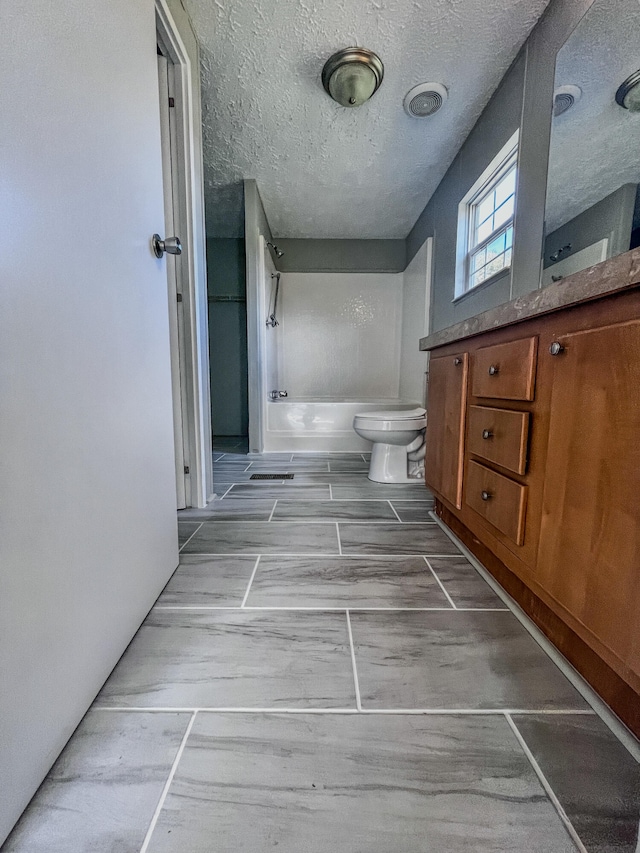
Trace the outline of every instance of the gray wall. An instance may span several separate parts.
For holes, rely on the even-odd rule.
[[[401,239],[361,239],[296,239],[276,238],[275,242],[285,254],[276,260],[277,268],[284,272],[402,272],[407,264],[407,252],[406,241]]]
[[[523,52],[508,72],[456,157],[450,168],[407,238],[408,255],[411,259],[428,236],[434,236],[434,265],[431,316],[432,329],[442,328],[478,313],[490,305],[506,301],[510,298],[510,283],[508,274],[496,282],[471,292],[453,304],[455,280],[457,231],[459,202],[491,161],[518,128],[520,123],[525,72],[525,56]]]
[[[545,239],[544,264],[545,268],[551,265],[549,256],[565,245],[571,244],[571,250],[562,255],[562,260],[604,238],[610,238],[609,252],[611,257],[629,250],[638,185],[634,184],[626,184],[554,231]]]
[[[248,435],[248,405],[246,284],[245,239],[218,239],[208,238],[207,243],[208,295],[209,299],[209,340],[211,372],[211,403],[213,435]]]
[[[407,237],[407,259],[411,260],[427,236],[434,236],[434,271],[432,297],[431,331],[439,330],[539,287],[543,239],[545,198],[555,60],[558,51],[594,0],[552,0],[547,9],[462,147],[444,178]],[[463,196],[518,127],[520,131],[519,166],[513,261],[511,273],[454,301],[458,204]]]

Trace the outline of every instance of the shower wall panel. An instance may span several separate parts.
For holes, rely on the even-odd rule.
[[[281,364],[280,387],[296,398],[369,397],[397,399],[399,395],[403,275],[396,273],[286,273],[282,275],[281,299]]]

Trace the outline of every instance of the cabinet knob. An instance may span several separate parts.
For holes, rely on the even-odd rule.
[[[488,429],[484,429],[482,432],[482,438],[486,440],[490,439],[494,436],[492,431]]]
[[[551,343],[549,348],[549,352],[552,356],[556,356],[562,353],[565,348],[559,341],[555,341]]]
[[[499,372],[499,367],[496,365],[491,365],[488,370],[489,375],[493,376],[498,374]]]
[[[483,501],[489,501],[492,496],[492,495],[489,491],[483,490],[481,493],[481,497]]]
[[[454,360],[454,365],[458,366],[462,364],[462,358],[458,357],[455,357]]]

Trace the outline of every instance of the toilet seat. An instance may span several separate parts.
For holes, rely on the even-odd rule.
[[[355,417],[366,419],[370,419],[383,421],[392,420],[396,421],[423,418],[426,414],[426,410],[420,406],[410,410],[391,410],[377,411],[358,413]]]
[[[382,432],[419,430],[424,428],[426,424],[426,411],[419,407],[411,410],[401,411],[376,411],[357,414],[354,419],[354,427],[360,427],[370,430],[374,430]]]

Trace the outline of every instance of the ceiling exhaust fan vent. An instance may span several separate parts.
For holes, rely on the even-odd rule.
[[[434,83],[425,83],[412,88],[407,94],[404,99],[404,108],[408,115],[418,118],[425,118],[433,115],[442,107],[448,96],[447,90],[442,84]]]
[[[581,97],[582,91],[579,87],[571,85],[558,87],[554,93],[553,110],[554,117],[559,116],[568,111]]]

